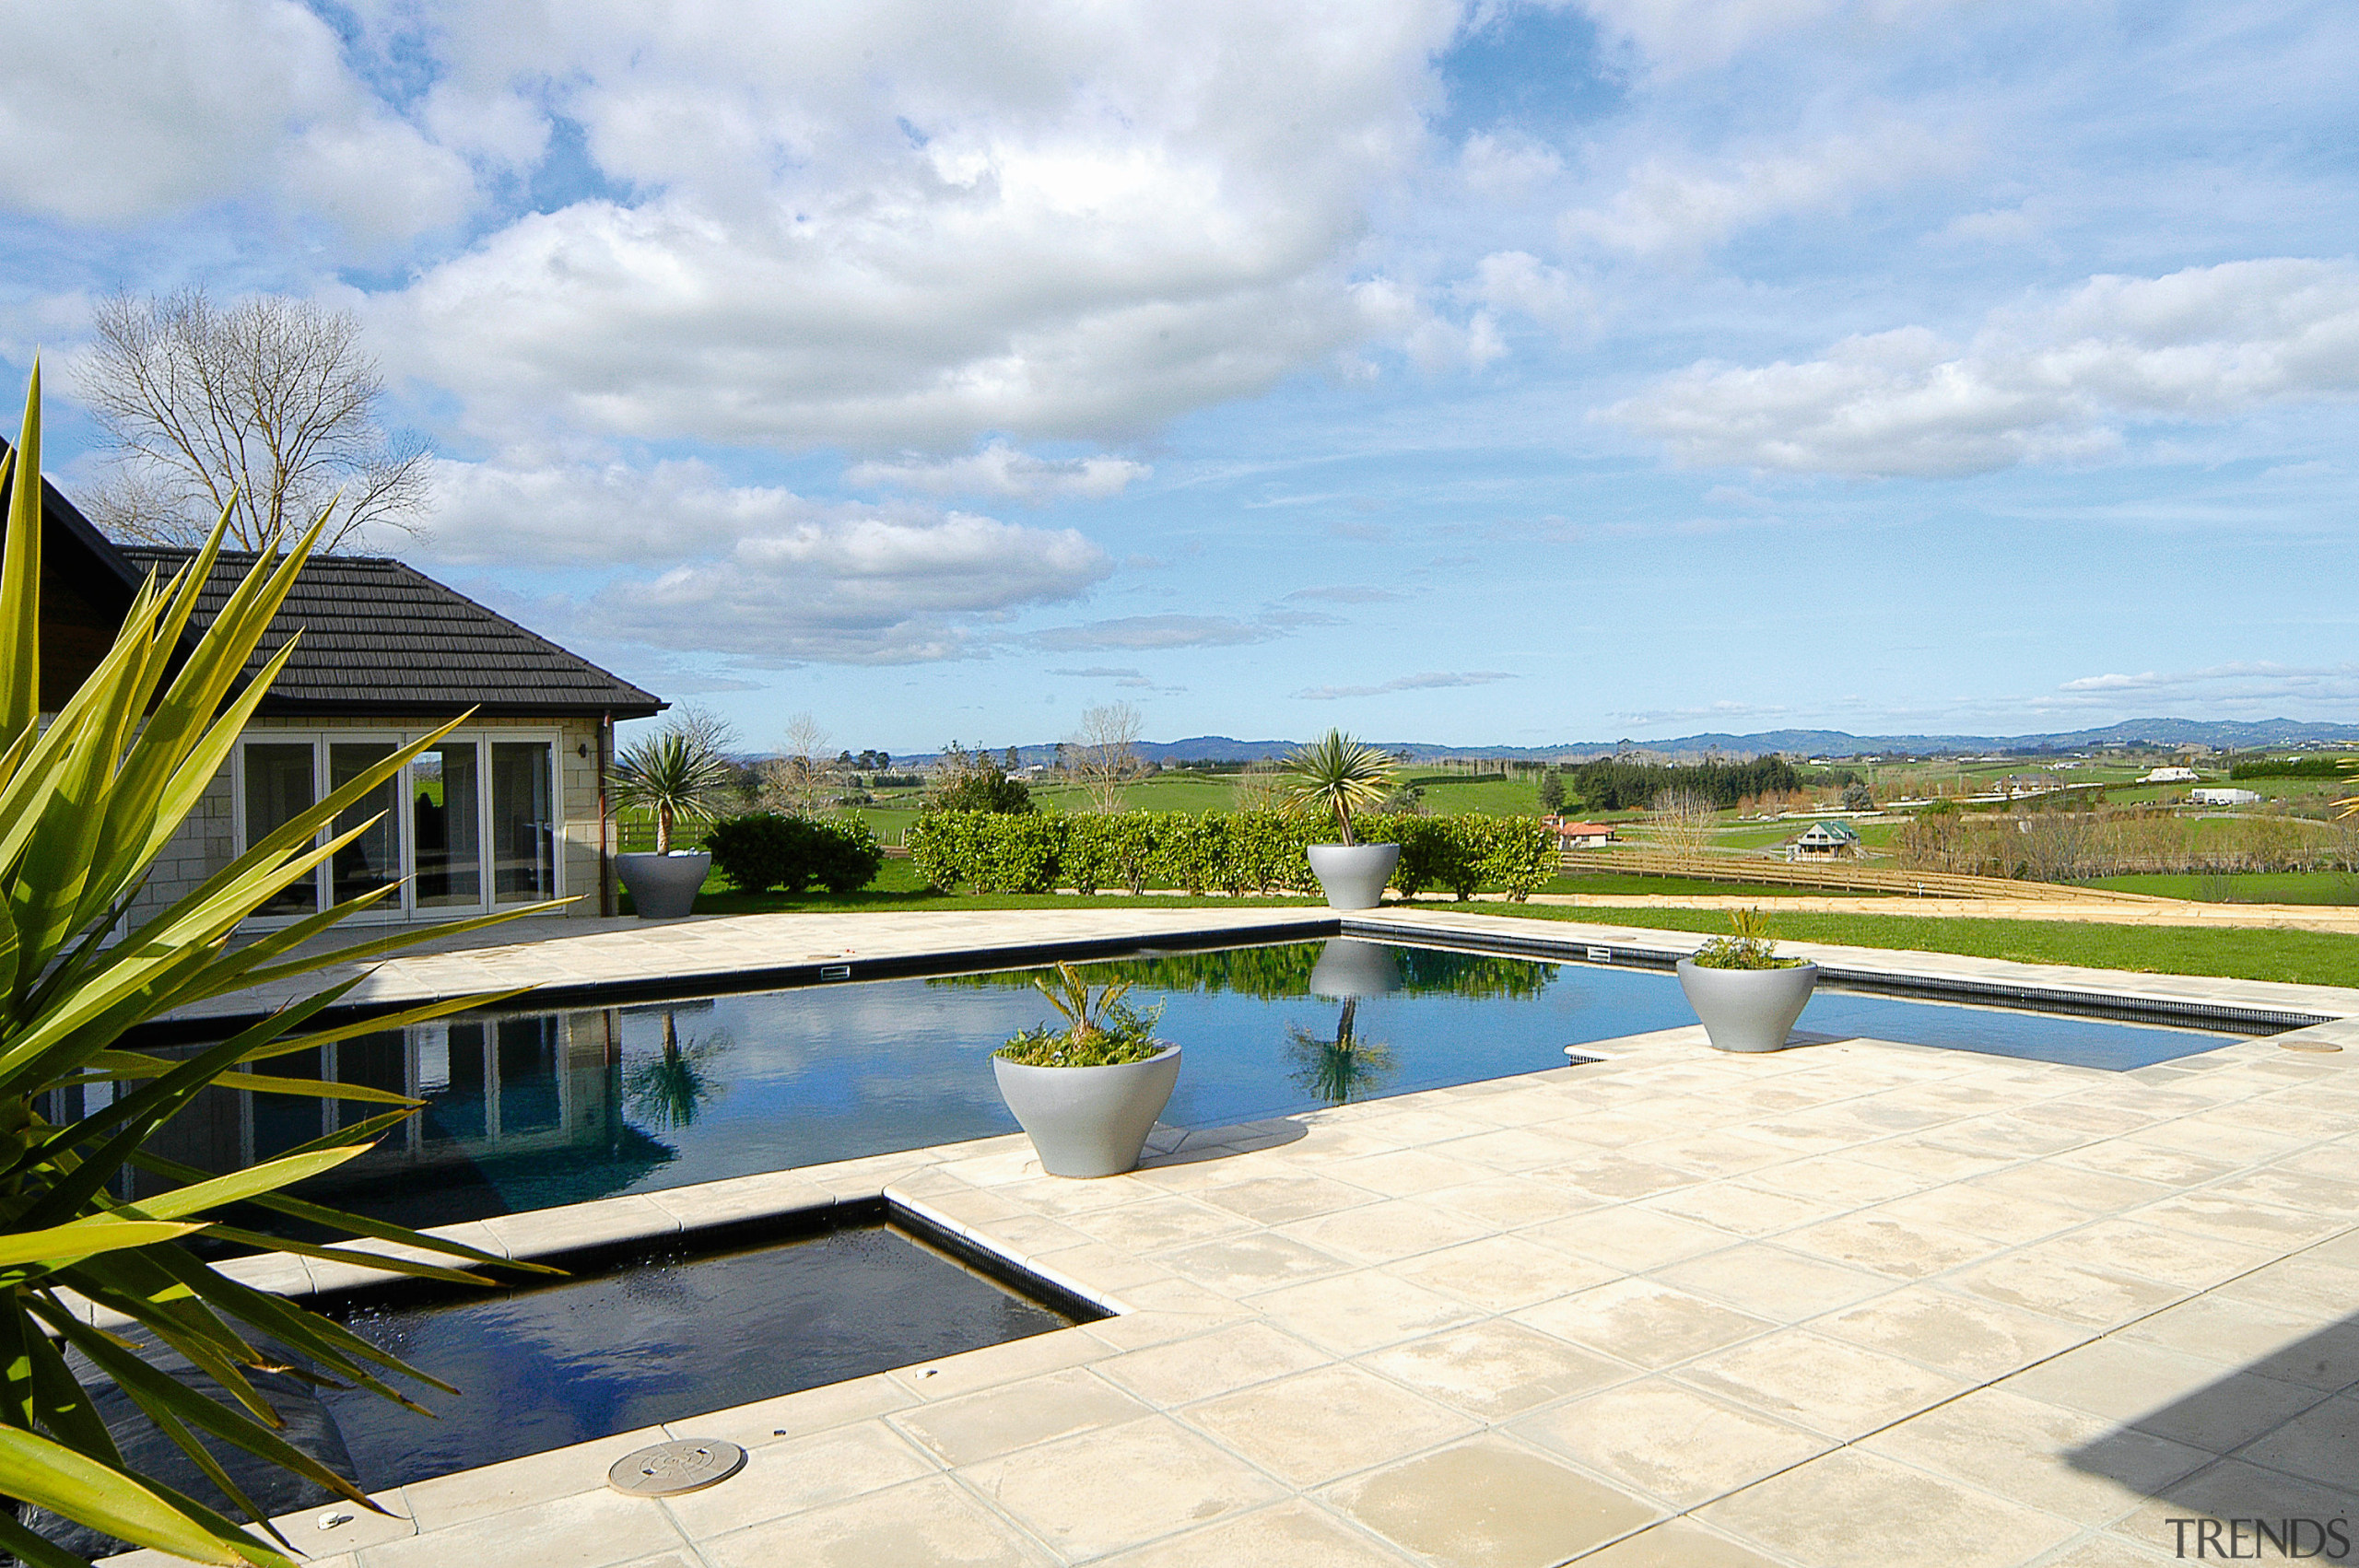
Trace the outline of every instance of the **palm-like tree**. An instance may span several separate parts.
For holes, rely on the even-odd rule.
[[[628,1105],[662,1130],[684,1129],[691,1125],[707,1104],[725,1091],[726,1085],[710,1076],[711,1063],[734,1045],[726,1032],[710,1032],[701,1040],[692,1038],[684,1046],[678,1036],[675,1012],[667,1009],[663,1016],[663,1045],[660,1056],[639,1063],[624,1077],[623,1091]]]
[[[1299,1024],[1289,1026],[1288,1053],[1297,1064],[1292,1082],[1303,1092],[1329,1105],[1341,1106],[1356,1098],[1363,1098],[1390,1081],[1398,1068],[1391,1048],[1382,1043],[1359,1041],[1356,1034],[1356,999],[1344,999],[1333,1039],[1317,1037]]]
[[[670,852],[675,824],[682,820],[709,821],[717,814],[716,801],[733,778],[728,763],[705,741],[676,725],[634,743],[617,756],[613,776],[617,804],[647,810],[656,817],[658,855]]]
[[[467,716],[415,739],[264,836],[228,866],[157,914],[126,916],[134,895],[207,789],[295,648],[291,637],[243,678],[326,525],[318,521],[288,555],[266,549],[190,647],[182,642],[222,547],[228,516],[173,579],[140,586],[105,658],[53,714],[41,712],[42,536],[39,369],[35,369],[18,443],[0,458],[9,502],[0,560],[0,1334],[10,1367],[0,1409],[0,1488],[14,1501],[194,1562],[294,1568],[297,1550],[276,1530],[251,1534],[223,1510],[263,1517],[217,1455],[226,1446],[381,1513],[356,1486],[286,1439],[283,1421],[249,1375],[288,1366],[410,1405],[383,1375],[426,1377],[341,1325],[223,1275],[182,1245],[194,1235],[261,1251],[307,1255],[449,1282],[490,1283],[484,1268],[542,1269],[287,1196],[283,1188],[353,1160],[420,1107],[394,1091],[283,1074],[273,1064],[340,1040],[511,999],[516,991],[454,997],[386,1016],[321,1027],[317,1018],[357,983],[348,977],[189,1057],[145,1049],[129,1031],[145,1021],[249,986],[377,957],[428,934],[455,933],[553,907],[542,904],[331,949],[317,942],[341,919],[398,895],[392,882],[241,944],[230,939],[248,918],[371,828],[372,794]],[[166,1129],[210,1085],[239,1068],[231,1082],[248,1093],[358,1102],[369,1115],[288,1153],[217,1177],[171,1157],[186,1142]],[[102,1373],[219,1492],[217,1506],[135,1473],[82,1378]],[[130,1319],[138,1336],[186,1360],[229,1398],[217,1400],[142,1360],[131,1338],[91,1326],[90,1305]],[[0,1551],[50,1568],[83,1560],[33,1534],[12,1508],[0,1510]],[[57,1092],[100,1084],[115,1093],[78,1120],[49,1120]],[[303,1223],[306,1240],[243,1229],[255,1207]],[[389,1255],[334,1244],[350,1237],[403,1243]]]
[[[1309,809],[1334,817],[1344,846],[1356,844],[1351,821],[1353,812],[1379,806],[1392,787],[1396,770],[1389,754],[1332,729],[1320,741],[1290,753],[1285,768],[1294,781],[1288,792],[1289,804],[1297,809]]]

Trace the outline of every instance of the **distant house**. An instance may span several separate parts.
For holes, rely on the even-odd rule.
[[[1863,848],[1860,834],[1845,823],[1835,821],[1820,821],[1785,845],[1788,860],[1792,861],[1823,857],[1857,856]]]
[[[2189,791],[2189,797],[2191,802],[2200,805],[2216,805],[2223,806],[2258,803],[2262,798],[2258,792],[2248,790],[2229,788],[2199,788]]]
[[[467,723],[408,764],[335,825],[339,832],[382,814],[366,833],[257,912],[256,926],[282,925],[393,882],[400,888],[364,919],[429,922],[581,894],[568,914],[595,916],[613,902],[604,798],[615,720],[653,716],[664,702],[395,560],[329,555],[310,561],[247,668],[248,678],[299,629],[298,648],[174,839],[165,847],[131,912],[134,921],[191,891],[276,826],[409,741],[473,708]],[[53,713],[96,665],[148,572],[168,579],[194,552],[114,545],[44,480],[41,704]],[[183,646],[193,646],[253,563],[252,555],[224,553],[204,587]]]
[[[1616,836],[1612,825],[1589,822],[1572,822],[1552,817],[1543,819],[1543,824],[1555,838],[1559,851],[1586,848],[1614,841]]]
[[[2155,766],[2135,782],[2142,784],[2194,783],[2200,776],[2191,768],[2181,766]]]

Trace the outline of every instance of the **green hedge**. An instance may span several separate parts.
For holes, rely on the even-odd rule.
[[[705,839],[718,869],[743,893],[759,893],[777,886],[796,895],[816,883],[839,895],[866,887],[883,864],[883,851],[866,823],[851,816],[817,818],[756,812],[715,823]]]
[[[981,893],[1048,893],[1068,886],[1086,895],[1109,889],[1178,888],[1191,895],[1317,891],[1304,850],[1332,834],[1317,819],[1274,812],[1012,816],[987,812],[924,813],[907,834],[913,867],[930,885]],[[1482,889],[1503,889],[1519,902],[1554,873],[1556,857],[1551,838],[1537,819],[1467,814],[1440,817],[1374,814],[1355,819],[1363,841],[1400,843],[1402,859],[1389,885],[1404,895],[1442,888],[1464,898]]]

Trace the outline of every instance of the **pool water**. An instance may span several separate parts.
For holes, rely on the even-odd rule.
[[[1015,1131],[995,1088],[989,1054],[1011,1034],[1051,1016],[1028,970],[981,975],[887,980],[552,1012],[477,1014],[354,1039],[278,1067],[401,1090],[428,1101],[424,1114],[313,1190],[323,1199],[420,1226]],[[1131,1003],[1164,1009],[1157,1033],[1184,1046],[1183,1070],[1165,1122],[1202,1128],[1564,1066],[1567,1047],[1696,1023],[1673,976],[1661,971],[1337,941],[1156,954],[1085,965],[1092,981],[1132,980]],[[1822,989],[1801,1018],[1801,1030],[2120,1070],[2214,1049],[2234,1036],[2095,1019]],[[322,1135],[333,1116],[363,1117],[374,1106],[209,1090],[207,1104],[170,1124],[181,1159],[217,1169],[267,1157]]]
[[[458,1398],[393,1379],[440,1419],[428,1421],[359,1388],[323,1395],[364,1490],[379,1490],[1066,1328],[1072,1320],[962,1267],[895,1227],[876,1223],[702,1258],[657,1258],[605,1276],[497,1295],[471,1294],[443,1305],[338,1314],[370,1341],[461,1390]]]

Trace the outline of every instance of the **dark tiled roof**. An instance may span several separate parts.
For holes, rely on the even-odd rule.
[[[251,674],[298,628],[304,633],[295,654],[258,711],[273,716],[405,715],[435,719],[476,707],[491,717],[611,714],[617,719],[651,716],[666,706],[661,700],[393,559],[335,556],[311,559],[248,668]],[[252,554],[223,552],[201,594],[192,633],[202,632],[253,564]],[[143,572],[152,566],[166,578],[194,554],[187,550],[118,544],[119,553]]]

